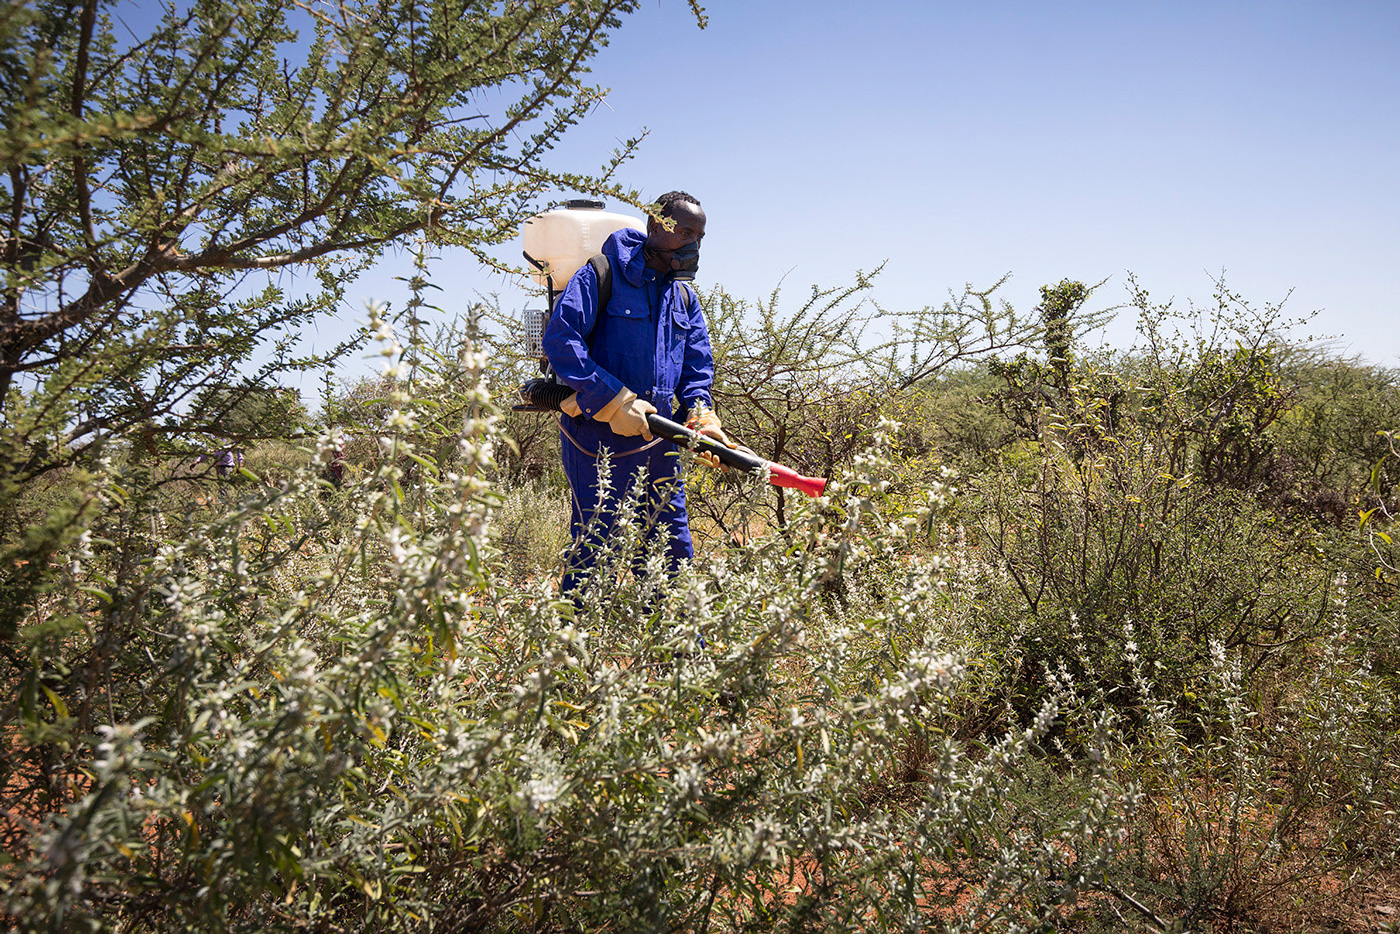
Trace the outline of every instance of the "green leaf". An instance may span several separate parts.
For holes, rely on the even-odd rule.
[[[46,686],[41,685],[43,691],[50,703],[53,707],[59,719],[66,719],[70,717],[69,712],[65,702],[56,693]]]

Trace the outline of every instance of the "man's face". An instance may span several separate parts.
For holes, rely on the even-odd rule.
[[[690,202],[678,201],[672,203],[670,217],[662,219],[648,218],[647,246],[657,253],[668,253],[692,243],[699,245],[705,234],[706,217],[702,209]]]

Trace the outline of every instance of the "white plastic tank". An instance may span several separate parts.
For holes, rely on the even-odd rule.
[[[594,255],[600,252],[603,242],[614,232],[627,226],[645,232],[645,223],[638,218],[605,211],[602,201],[567,201],[566,206],[536,215],[525,222],[522,234],[524,255],[532,268],[532,276],[538,284],[546,286],[553,293],[561,291],[575,272]]]

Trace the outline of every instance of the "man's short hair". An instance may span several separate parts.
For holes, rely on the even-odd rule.
[[[701,205],[699,200],[685,191],[676,190],[666,192],[657,198],[655,202],[658,206],[657,214],[664,217],[671,216],[673,204],[678,201],[690,202],[700,209]]]

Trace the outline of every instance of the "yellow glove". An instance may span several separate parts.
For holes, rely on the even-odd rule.
[[[720,419],[715,412],[702,404],[698,404],[690,412],[685,426],[732,449],[737,449],[752,454],[747,448],[741,448],[737,443],[730,440],[722,430]],[[697,459],[701,460],[713,469],[726,470],[730,468],[720,460],[717,455],[701,450],[697,454]]]
[[[652,438],[646,418],[647,414],[657,412],[655,406],[648,402],[639,398],[635,393],[624,387],[615,397],[594,416],[595,420],[606,422],[615,434],[622,436],[642,436],[648,443]]]

